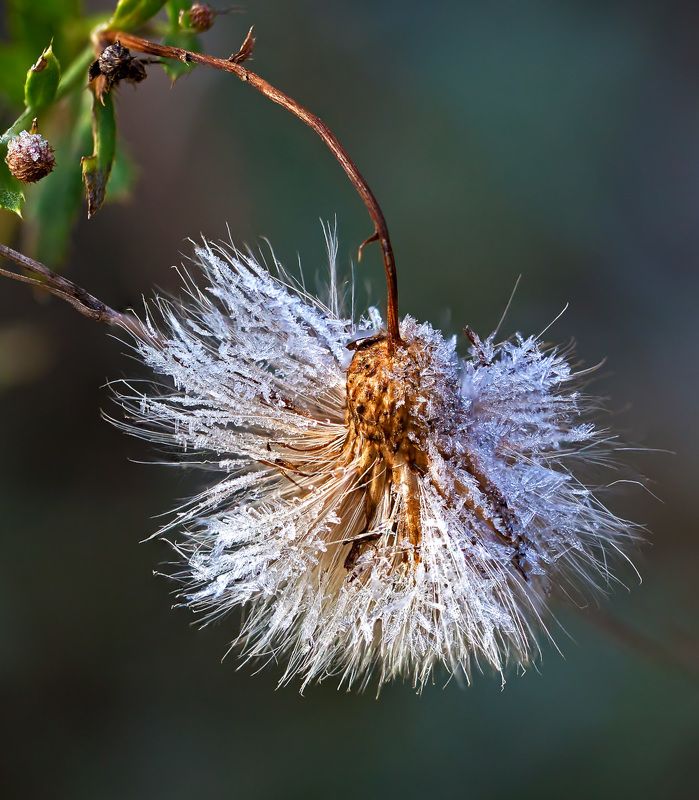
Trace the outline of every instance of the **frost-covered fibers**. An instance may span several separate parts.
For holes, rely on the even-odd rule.
[[[563,352],[545,348],[535,337],[480,341],[472,332],[470,358],[459,358],[454,340],[408,317],[401,323],[402,346],[390,348],[375,310],[356,324],[341,314],[334,260],[336,245],[330,236],[331,299],[324,305],[276,265],[275,275],[249,254],[206,243],[196,249],[196,264],[203,274],[203,290],[186,274],[187,302],[156,301],[161,321],[153,340],[136,342],[141,356],[172,388],[153,387],[148,394],[132,387],[120,397],[133,423],[122,424],[133,433],[184,452],[186,460],[220,473],[211,486],[178,510],[165,531],[178,530],[175,548],[185,561],[183,600],[210,620],[240,606],[244,608],[243,627],[235,642],[247,657],[285,664],[282,683],[298,675],[302,684],[336,675],[341,685],[364,687],[373,673],[380,684],[401,676],[421,688],[439,666],[468,680],[473,668],[488,665],[502,674],[508,664],[526,666],[537,653],[536,634],[546,629],[549,590],[610,583],[606,557],[634,536],[632,526],[609,513],[573,468],[604,461],[612,445],[583,416],[586,400],[574,389],[574,376]]]

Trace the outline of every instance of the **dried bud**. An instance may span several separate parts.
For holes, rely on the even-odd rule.
[[[33,183],[43,178],[53,170],[55,165],[54,149],[44,137],[37,133],[30,133],[23,129],[19,135],[9,141],[7,151],[6,162],[12,175],[19,180],[25,183]]]
[[[92,81],[99,78],[102,84],[98,90],[98,96],[108,93],[112,87],[116,85],[122,80],[137,83],[143,81],[147,76],[145,62],[132,56],[129,49],[125,47],[118,40],[103,50],[98,59],[90,66],[88,78]]]
[[[99,69],[102,74],[109,79],[114,80],[120,79],[132,59],[130,51],[125,47],[117,40],[114,44],[107,46],[100,55],[98,59]]]
[[[206,32],[213,26],[216,15],[216,11],[206,4],[197,2],[193,4],[189,10],[181,12],[180,17],[180,24],[184,24],[188,27],[198,32]]]

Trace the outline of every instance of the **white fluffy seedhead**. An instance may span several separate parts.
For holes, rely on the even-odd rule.
[[[276,276],[250,254],[204,242],[194,253],[202,281],[185,278],[187,301],[157,300],[160,321],[152,339],[136,342],[142,358],[173,387],[120,395],[132,423],[122,425],[133,433],[177,449],[220,477],[176,513],[165,531],[178,530],[176,549],[184,560],[182,600],[210,620],[242,606],[245,620],[236,642],[247,657],[286,663],[282,683],[298,675],[303,684],[337,675],[341,685],[364,687],[373,673],[380,684],[401,676],[421,688],[439,666],[468,680],[473,666],[489,665],[502,674],[509,663],[525,666],[537,652],[536,634],[545,628],[550,589],[608,585],[607,554],[620,550],[634,534],[634,528],[608,511],[576,474],[576,464],[604,461],[611,447],[585,416],[585,404],[564,354],[530,337],[496,343],[492,336],[482,342],[469,331],[473,347],[467,360],[457,356],[454,340],[408,317],[401,323],[402,346],[393,353],[382,336],[376,310],[357,324],[342,316],[334,260],[336,244],[330,235],[331,297],[326,306],[275,264]]]

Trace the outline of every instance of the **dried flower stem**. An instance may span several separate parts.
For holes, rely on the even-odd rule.
[[[359,259],[364,245],[377,240],[382,250],[387,286],[387,327],[389,342],[397,344],[401,343],[399,329],[397,276],[393,251],[385,218],[377,200],[364,178],[337,138],[323,121],[288,95],[245,67],[236,60],[239,54],[226,59],[159,44],[129,33],[116,31],[100,31],[99,36],[100,43],[105,45],[118,40],[123,46],[143,53],[184,62],[200,64],[231,73],[295,116],[315,131],[337,159],[364,203],[374,224],[374,233],[359,247]],[[245,40],[246,44],[252,41],[252,28]],[[245,43],[240,53],[245,50]]]
[[[54,272],[43,264],[3,244],[0,244],[0,256],[17,263],[28,275],[0,268],[0,275],[16,281],[37,287],[67,302],[85,317],[130,331],[138,338],[154,344],[154,336],[135,315],[115,310],[82,288],[66,278]]]

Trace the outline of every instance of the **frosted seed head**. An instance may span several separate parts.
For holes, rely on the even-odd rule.
[[[40,180],[50,173],[55,168],[55,158],[53,146],[41,135],[23,130],[15,137],[9,141],[7,151],[6,162],[10,172],[17,179],[25,183],[33,183]]]
[[[563,354],[530,337],[501,342],[476,339],[471,358],[458,358],[454,340],[408,317],[401,324],[402,345],[391,348],[383,334],[361,340],[355,322],[342,316],[339,296],[325,304],[309,295],[301,283],[275,277],[249,254],[205,243],[196,254],[205,285],[201,290],[187,274],[188,303],[158,301],[164,324],[158,340],[137,343],[144,360],[175,387],[163,393],[153,386],[144,404],[141,390],[132,389],[122,401],[133,422],[123,426],[217,471],[209,487],[178,511],[165,531],[178,528],[184,602],[212,619],[244,604],[248,611],[237,641],[247,658],[286,657],[283,684],[298,675],[302,684],[336,675],[340,685],[364,688],[373,673],[380,684],[402,677],[421,689],[439,668],[468,678],[473,665],[489,665],[497,672],[530,663],[538,653],[537,634],[546,633],[549,593],[587,579],[591,588],[612,580],[607,558],[634,538],[634,527],[613,515],[574,475],[580,461],[588,468],[609,455],[610,440],[585,419],[585,399],[575,392],[574,376]],[[382,330],[380,315],[370,312],[359,328]]]

